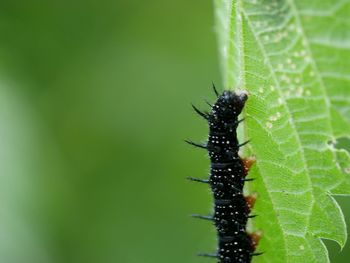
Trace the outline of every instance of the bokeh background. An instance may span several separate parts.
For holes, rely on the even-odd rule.
[[[206,125],[191,112],[190,102],[205,108],[204,98],[212,101],[211,80],[221,87],[211,1],[160,0],[144,1],[101,0],[51,1],[1,1],[0,6],[0,255],[0,263],[113,263],[117,262],[136,263],[179,263],[214,262],[210,259],[196,258],[197,251],[213,251],[215,247],[215,231],[208,223],[191,219],[188,215],[196,212],[205,214],[211,210],[211,196],[207,187],[185,181],[186,176],[206,177],[208,170],[208,162],[204,152],[186,146],[182,139],[191,138],[200,140],[206,137]],[[340,254],[340,248],[328,241],[331,251],[332,262],[348,262],[348,247]],[[349,220],[350,216],[349,201],[340,201]]]

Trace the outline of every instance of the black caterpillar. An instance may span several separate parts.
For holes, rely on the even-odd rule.
[[[213,193],[214,199],[214,216],[210,216],[192,215],[195,217],[213,221],[217,230],[218,240],[218,249],[217,253],[211,254],[202,253],[198,255],[218,258],[218,263],[247,263],[251,262],[252,256],[259,255],[262,253],[254,253],[256,245],[258,241],[258,236],[254,234],[248,234],[246,230],[248,218],[255,217],[249,214],[252,206],[255,200],[253,197],[244,197],[243,192],[243,188],[245,181],[250,181],[253,179],[246,179],[247,172],[252,162],[248,160],[241,159],[238,154],[239,148],[250,141],[239,144],[236,131],[239,123],[243,120],[238,120],[238,117],[242,110],[248,97],[245,93],[238,94],[232,91],[225,91],[220,96],[213,85],[217,100],[214,105],[210,105],[212,110],[209,113],[201,111],[192,105],[193,109],[201,116],[207,120],[209,124],[209,137],[206,144],[198,144],[191,141],[185,141],[194,146],[207,149],[211,163],[210,175],[209,180],[205,180],[189,177],[190,180],[209,184]]]

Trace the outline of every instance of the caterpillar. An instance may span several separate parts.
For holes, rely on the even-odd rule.
[[[217,231],[218,243],[218,248],[217,252],[212,254],[206,253],[201,253],[198,255],[218,258],[218,263],[247,263],[251,262],[253,256],[262,254],[254,252],[259,238],[257,234],[248,234],[246,228],[248,219],[254,217],[254,215],[249,215],[251,208],[255,201],[255,196],[245,197],[243,193],[244,182],[253,180],[246,178],[249,169],[253,162],[251,159],[242,159],[239,155],[239,148],[250,142],[248,141],[239,144],[237,137],[237,127],[243,120],[238,120],[238,117],[242,111],[248,97],[246,93],[239,93],[225,90],[220,96],[213,83],[213,88],[216,95],[217,99],[214,105],[209,104],[211,108],[210,112],[203,112],[193,105],[192,106],[195,112],[205,119],[209,125],[209,135],[208,140],[205,144],[201,144],[186,140],[190,145],[202,148],[207,149],[211,164],[210,167],[210,175],[208,180],[189,177],[188,180],[209,184],[213,194],[214,202],[214,216],[192,215],[195,217],[213,221]]]

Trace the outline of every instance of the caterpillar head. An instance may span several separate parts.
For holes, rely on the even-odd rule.
[[[226,90],[222,93],[223,94],[219,96],[217,101],[213,107],[213,111],[212,111],[219,119],[224,118],[229,118],[236,117],[241,113],[246,101],[247,101],[248,97],[246,93],[242,92],[238,93],[231,91]]]
[[[220,99],[219,97],[218,102],[220,101],[222,105],[223,108],[227,108],[225,109],[235,116],[238,116],[241,112],[248,98],[247,94],[243,92],[239,93],[238,93],[231,91],[224,91]]]

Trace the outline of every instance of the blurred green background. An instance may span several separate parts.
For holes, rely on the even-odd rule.
[[[142,1],[103,0],[97,1],[3,1],[0,5],[0,109],[0,263],[103,263],[116,262],[139,263],[172,262],[176,263],[215,262],[210,259],[196,258],[197,251],[213,251],[215,247],[215,230],[207,223],[191,219],[188,215],[192,213],[208,213],[211,208],[211,197],[208,188],[185,181],[186,176],[207,176],[208,162],[204,152],[186,146],[181,140],[188,138],[200,140],[206,137],[206,125],[192,113],[190,106],[191,101],[204,108],[203,99],[214,99],[210,87],[212,79],[221,88],[211,1],[166,1],[162,0]],[[346,253],[339,254],[339,248],[331,243],[333,262],[348,262]],[[350,206],[342,202],[343,207],[350,215]]]

